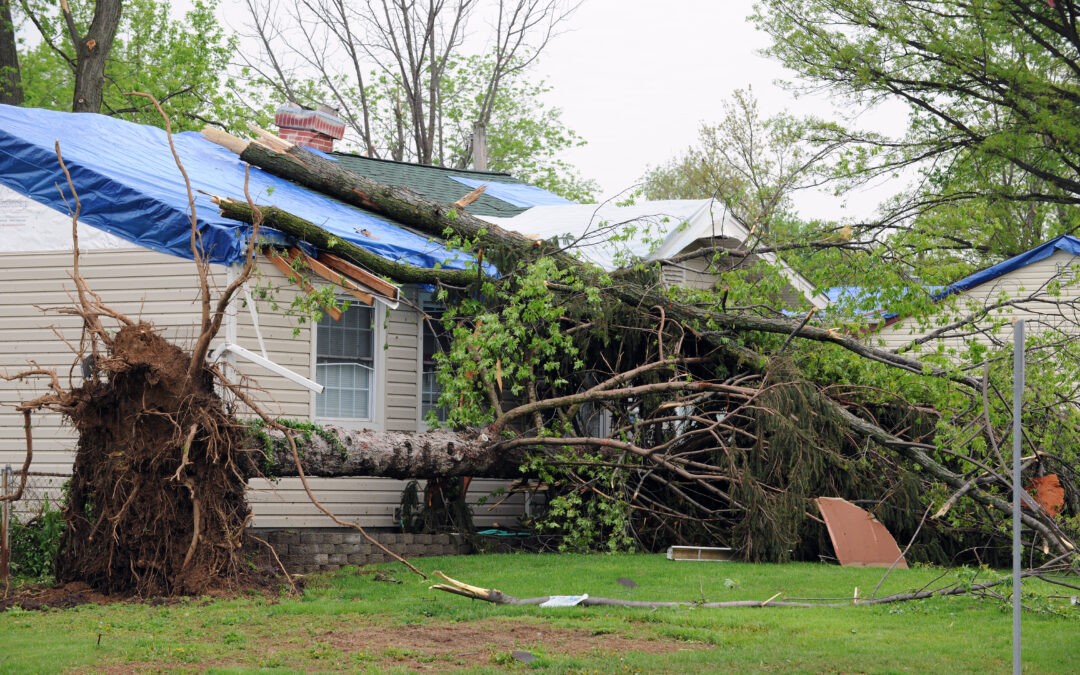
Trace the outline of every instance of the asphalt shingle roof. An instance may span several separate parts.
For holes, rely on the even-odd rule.
[[[462,170],[377,159],[351,154],[334,152],[331,157],[339,161],[344,168],[374,180],[390,185],[407,187],[432,200],[447,203],[455,202],[473,189],[449,177],[456,176],[492,182],[524,185],[524,183],[505,173]],[[478,200],[465,209],[476,216],[494,216],[511,217],[528,210],[483,193]]]

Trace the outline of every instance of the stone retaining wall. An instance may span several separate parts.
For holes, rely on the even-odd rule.
[[[285,568],[291,573],[308,573],[337,569],[345,565],[362,565],[391,561],[390,557],[368,541],[358,532],[342,528],[267,529],[251,528],[249,533],[266,541],[273,547]],[[414,534],[366,530],[370,535],[392,551],[406,558],[465,554],[471,552],[471,546],[459,535],[437,534]],[[255,563],[261,567],[277,567],[277,563],[261,544],[256,541],[253,550],[259,550]]]

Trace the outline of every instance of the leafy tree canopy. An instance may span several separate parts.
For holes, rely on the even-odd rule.
[[[1080,126],[1076,121],[1079,36],[1076,29],[1077,3],[1070,0],[989,0],[765,0],[759,4],[753,20],[774,39],[769,52],[815,87],[853,104],[870,105],[891,99],[908,105],[908,124],[901,134],[890,135],[834,126],[820,128],[821,137],[845,142],[846,153],[834,169],[851,184],[912,170],[917,177],[912,189],[885,205],[880,219],[863,225],[863,232],[894,248],[892,259],[920,275],[940,269],[972,269],[1011,256],[1059,234],[1073,232],[1080,223],[1070,206],[1080,203]]]
[[[151,93],[159,100],[172,119],[175,130],[198,129],[209,124],[237,128],[256,117],[264,123],[267,116],[241,105],[233,93],[235,83],[226,75],[237,45],[237,39],[226,34],[216,17],[217,0],[197,0],[183,18],[174,18],[169,1],[134,0],[124,4],[117,33],[107,58],[102,113],[145,124],[163,125],[162,119],[148,101],[126,95],[133,91]],[[28,0],[19,6],[24,32],[35,31],[32,39],[23,41],[19,56],[25,105],[58,110],[70,110],[74,84],[73,47],[58,4],[39,0]],[[72,13],[77,24],[86,25],[95,6],[89,2],[72,2]]]

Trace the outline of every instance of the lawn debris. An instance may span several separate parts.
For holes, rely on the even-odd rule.
[[[669,560],[684,561],[730,561],[734,558],[732,548],[724,547],[675,546],[674,546],[670,546],[667,550],[666,555]]]
[[[518,650],[511,652],[511,656],[516,660],[522,663],[529,664],[537,660],[537,656],[529,652]]]
[[[496,604],[507,605],[567,606],[547,604],[554,599],[579,598],[575,606],[608,606],[650,608],[675,607],[728,608],[801,607],[827,607],[836,608],[856,606],[861,607],[924,599],[940,596],[952,596],[967,595],[1001,597],[988,589],[1012,583],[1011,575],[977,584],[954,583],[935,589],[924,588],[914,592],[898,593],[878,598],[859,597],[857,587],[853,598],[803,598],[784,600],[777,600],[783,593],[779,592],[764,600],[742,600],[711,602],[683,601],[646,601],[599,597],[593,597],[586,594],[579,596],[546,596],[523,598],[512,596],[495,589],[488,589],[470,585],[452,578],[440,571],[436,571],[432,574],[446,582],[432,585],[428,588]],[[1021,572],[1022,577],[1036,577],[1052,583],[1062,583],[1046,576],[1051,569],[1064,569],[1059,560],[1052,565],[1046,565]]]
[[[823,517],[838,560],[842,566],[867,567],[888,567],[895,566],[905,570],[908,566],[895,540],[885,527],[866,511],[843,499],[822,497],[815,500]]]

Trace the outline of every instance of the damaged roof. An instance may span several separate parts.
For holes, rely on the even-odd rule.
[[[134,244],[183,258],[191,258],[189,208],[186,186],[171,153],[165,130],[92,113],[71,113],[0,105],[0,184],[65,215],[75,204],[55,152],[58,143],[82,206],[78,220]],[[278,206],[384,258],[420,267],[464,269],[473,257],[382,218],[253,167],[245,179],[245,164],[236,155],[193,132],[173,134],[173,143],[191,182],[199,231],[210,263],[227,264],[243,260],[251,226],[221,217],[211,195],[245,202],[245,180],[253,201],[261,206]],[[431,199],[452,201],[474,189],[447,177],[446,170],[382,162],[338,155],[348,168],[367,167],[363,173],[383,182],[412,187]],[[529,188],[504,175],[480,173],[485,182]],[[483,198],[495,209],[520,209],[495,197]],[[265,228],[259,234],[284,241],[285,236]],[[474,178],[476,172],[457,172]]]
[[[429,199],[444,203],[453,203],[481,185],[487,185],[487,189],[476,202],[468,206],[466,210],[476,216],[513,217],[540,203],[571,203],[549,192],[523,182],[505,173],[454,169],[371,158],[353,154],[336,152],[319,154],[327,158],[338,161],[343,167],[353,172],[384,184],[407,187]],[[526,192],[531,199],[523,202],[516,193]]]

